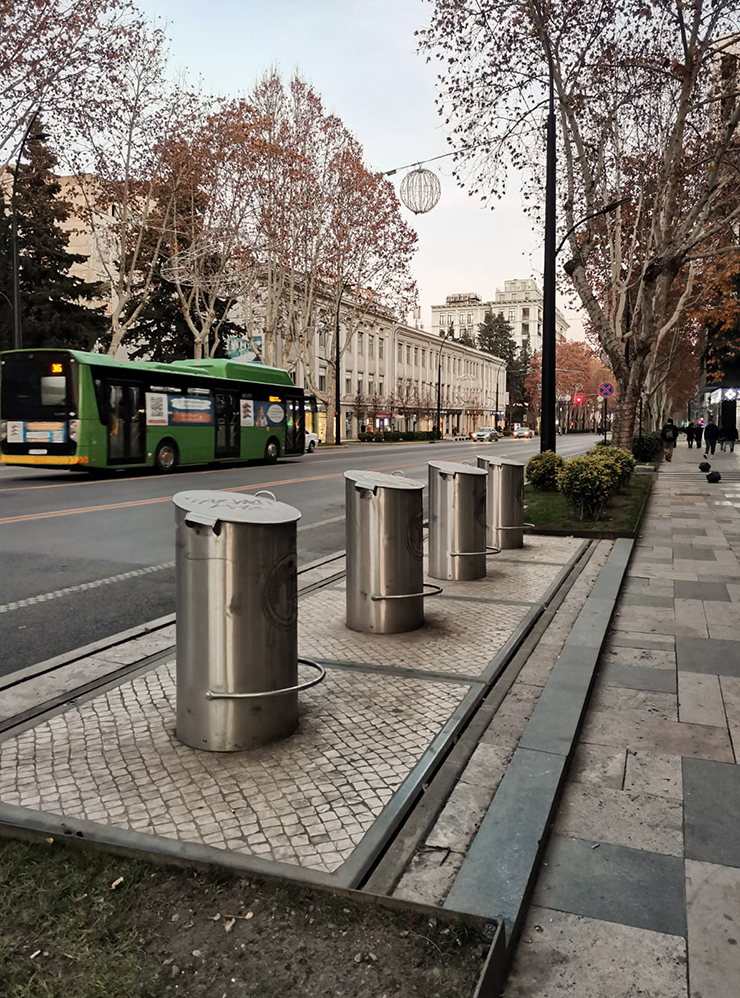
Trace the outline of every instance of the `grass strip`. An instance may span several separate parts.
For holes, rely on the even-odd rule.
[[[634,537],[652,484],[652,477],[645,475],[632,475],[626,487],[609,501],[599,520],[581,520],[578,515],[568,504],[561,492],[536,492],[530,484],[524,488],[525,520],[533,524],[536,531],[546,533],[572,533],[579,536],[608,537]]]

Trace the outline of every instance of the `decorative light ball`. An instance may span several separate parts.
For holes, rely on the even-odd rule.
[[[419,167],[405,176],[400,184],[400,198],[404,205],[415,214],[428,212],[436,206],[441,196],[441,186],[437,177],[432,171]]]

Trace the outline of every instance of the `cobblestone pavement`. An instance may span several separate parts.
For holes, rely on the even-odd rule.
[[[534,604],[539,602],[583,543],[575,538],[527,537],[525,548],[490,559],[489,577],[473,583],[444,583],[444,594],[427,602],[425,627],[409,634],[381,636],[353,633],[344,624],[344,591],[337,585],[311,594],[299,603],[299,653],[328,663],[326,682],[302,695],[300,723],[296,735],[254,751],[234,754],[199,752],[180,743],[175,736],[175,661],[169,661],[94,697],[59,710],[55,715],[0,744],[0,802],[67,820],[82,820],[128,832],[201,845],[327,874],[336,874],[368,838],[379,835],[378,820],[396,807],[395,799],[439,738],[452,728],[482,687],[481,676]],[[112,663],[136,661],[141,651],[125,645],[104,655]],[[162,637],[155,649],[167,646]]]

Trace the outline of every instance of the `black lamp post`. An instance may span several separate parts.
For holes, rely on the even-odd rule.
[[[441,370],[442,352],[445,344],[452,333],[452,329],[449,329],[442,340],[440,347],[438,361],[438,373],[437,396],[436,429],[436,433],[437,439],[441,439],[440,425],[441,417]]]
[[[344,292],[349,282],[345,280],[342,284],[338,297],[335,320],[335,444],[341,444],[341,412],[340,391],[341,385],[339,332],[340,328],[339,317],[341,302]]]
[[[21,159],[31,132],[36,120],[37,112],[34,112],[29,121],[20,144],[13,177],[11,196],[11,231],[13,286],[14,340],[14,349],[22,349],[22,324],[20,282],[20,270],[18,236],[18,226],[16,198],[18,173]],[[44,139],[46,135],[41,134],[33,136],[34,139]]]
[[[556,419],[555,415],[556,395],[555,363],[556,359],[556,303],[555,270],[556,248],[556,128],[554,104],[554,71],[552,55],[546,29],[542,24],[543,38],[548,61],[549,77],[549,103],[546,129],[547,139],[546,162],[545,227],[543,298],[542,386],[541,451],[556,451]]]

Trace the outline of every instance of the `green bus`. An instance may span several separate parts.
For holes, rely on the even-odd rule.
[[[62,349],[8,350],[0,355],[0,460],[3,464],[93,471],[150,467],[170,473],[179,465],[258,460],[273,463],[282,455],[303,455],[306,399],[285,370],[213,358],[166,363],[117,361],[109,356]]]

